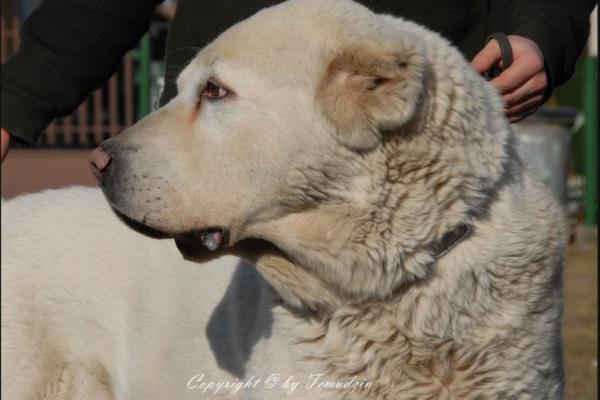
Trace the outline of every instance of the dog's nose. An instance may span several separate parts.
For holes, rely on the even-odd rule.
[[[90,156],[90,165],[94,175],[98,178],[107,170],[111,162],[111,157],[100,147],[96,147],[98,148],[94,149]]]

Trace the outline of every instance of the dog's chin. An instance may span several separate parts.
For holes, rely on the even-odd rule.
[[[220,227],[211,227],[199,229],[195,229],[183,232],[168,233],[150,226],[143,222],[131,217],[117,207],[111,200],[109,196],[106,196],[113,211],[121,221],[133,230],[145,236],[156,239],[174,239],[177,247],[184,259],[198,262],[207,261],[222,255],[235,253],[231,246],[228,246],[230,234],[227,229]]]
[[[112,209],[122,222],[135,231],[148,237],[156,239],[174,239],[176,245],[184,259],[192,261],[207,261],[223,254],[223,249],[219,248],[214,250],[209,250],[205,245],[203,241],[203,237],[210,232],[217,230],[223,232],[224,241],[223,245],[227,243],[229,234],[225,229],[219,228],[213,228],[200,230],[196,230],[180,233],[172,234],[161,231],[151,227],[128,216],[117,209]]]
[[[250,238],[246,238],[234,244],[234,246],[229,243],[230,232],[226,229],[221,227],[214,227],[178,233],[167,233],[149,226],[144,223],[130,217],[115,207],[111,204],[113,212],[129,227],[135,231],[148,237],[156,239],[174,239],[177,248],[185,260],[196,262],[206,262],[221,256],[228,255],[233,255],[254,262],[264,254],[279,254],[283,257],[284,253],[272,243],[261,239]],[[205,244],[204,238],[208,235],[217,231],[221,233],[222,240],[217,249],[209,249]]]

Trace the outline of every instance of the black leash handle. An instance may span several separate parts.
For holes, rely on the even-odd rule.
[[[495,66],[491,68],[491,70],[487,71],[485,75],[486,79],[490,80],[496,77],[502,73],[502,71],[508,68],[512,65],[513,61],[513,54],[511,45],[505,33],[499,32],[492,33],[487,39],[486,42],[487,43],[492,40],[496,40],[500,48],[502,59],[502,68]]]

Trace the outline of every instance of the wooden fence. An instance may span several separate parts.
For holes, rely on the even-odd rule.
[[[131,52],[125,55],[118,70],[103,87],[96,90],[70,115],[63,118],[58,118],[53,121],[41,136],[38,142],[37,148],[93,148],[102,141],[117,134],[121,131],[135,122],[136,118],[134,105],[136,101],[135,81],[134,76],[134,56]],[[17,18],[9,18],[1,17],[1,62],[6,60],[19,48],[19,33],[20,23]]]

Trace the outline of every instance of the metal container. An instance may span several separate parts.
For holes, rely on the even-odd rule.
[[[525,163],[529,164],[537,175],[551,190],[557,200],[564,206],[567,200],[567,177],[572,134],[583,125],[583,116],[578,110],[570,108],[542,108],[532,116],[517,124],[512,126],[517,140],[517,150]]]

